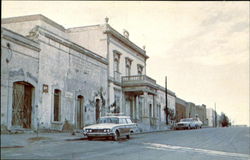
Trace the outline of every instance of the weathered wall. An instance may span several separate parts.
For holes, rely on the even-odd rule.
[[[208,121],[208,126],[211,127],[215,127],[215,111],[211,108],[207,108],[206,110],[206,114]]]
[[[84,120],[84,124],[86,125],[95,123],[95,100],[101,96],[97,95],[101,88],[103,89],[104,98],[107,99],[107,65],[97,61],[88,56],[51,39],[46,37],[40,38],[41,46],[42,50],[40,56],[40,65],[41,69],[39,73],[41,86],[46,83],[49,87],[49,92],[43,94],[41,102],[41,106],[42,110],[40,114],[41,120],[45,127],[52,125],[52,127],[59,127],[66,119],[70,124],[75,124],[76,120],[76,104],[77,96],[82,95],[84,98],[84,107],[86,107],[86,113],[83,114]],[[60,89],[62,94],[61,99],[61,122],[53,122],[53,95],[54,89]]]
[[[187,104],[184,100],[177,98],[176,99],[176,119],[178,123],[180,120],[180,119],[187,118],[186,116],[186,112]]]
[[[203,103],[203,105],[197,105],[196,108],[196,115],[198,115],[198,116],[205,126],[206,124],[207,126],[208,121],[207,123],[206,111],[206,107]]]
[[[1,44],[1,125],[4,125],[11,129],[12,113],[12,103],[13,83],[19,81],[23,81],[29,83],[34,87],[33,91],[32,108],[32,122],[31,127],[36,129],[36,107],[38,99],[35,97],[40,94],[38,92],[38,85],[39,55],[39,51],[38,44],[20,35],[8,30],[1,28],[2,35]],[[9,47],[6,45],[9,44]]]
[[[40,53],[35,54],[31,51],[21,47],[15,48],[17,52],[28,54],[25,56],[16,55],[12,57],[14,63],[10,62],[8,68],[6,64],[2,67],[4,72],[3,77],[11,77],[11,82],[15,80],[24,80],[35,86],[35,97],[34,106],[36,106],[35,117],[40,123],[40,128],[61,129],[63,124],[66,120],[72,125],[74,126],[76,122],[76,108],[77,96],[81,95],[84,99],[84,110],[83,114],[84,120],[84,125],[96,123],[95,114],[95,105],[96,99],[101,99],[101,115],[103,115],[106,110],[107,100],[107,67],[108,61],[92,52],[68,40],[68,37],[61,26],[43,16],[38,15],[34,17],[20,17],[4,20],[4,26],[19,32],[24,35],[29,35],[29,38],[33,39],[40,44],[38,44],[41,49]],[[61,121],[55,123],[53,120],[54,90],[58,88],[61,92]],[[12,75],[17,76],[13,78],[7,74],[6,68],[11,71]],[[43,92],[43,85],[48,85],[48,92]],[[5,82],[1,87],[1,92],[5,93],[8,92],[4,88]],[[11,116],[8,116],[8,124],[11,125]],[[5,110],[11,108],[1,104]],[[0,98],[5,99],[6,95],[4,95]],[[9,101],[11,101],[11,96],[9,96]],[[2,103],[7,103],[4,99]],[[32,34],[28,33],[32,30]],[[6,50],[3,52],[7,54]],[[5,123],[6,119],[2,121]]]
[[[68,35],[70,40],[102,56],[103,57],[107,58],[107,36],[108,35],[104,34],[103,35],[104,27],[103,25],[92,25],[94,26],[79,27],[66,29],[68,30],[66,31]]]

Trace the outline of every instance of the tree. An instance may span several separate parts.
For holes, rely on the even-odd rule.
[[[222,112],[221,115],[220,122],[223,128],[224,127],[228,127],[230,124],[229,119],[226,115],[226,114]]]
[[[164,110],[166,114],[167,116],[168,114],[168,119],[173,120],[175,120],[176,119],[174,110],[170,108],[166,108],[165,106]]]

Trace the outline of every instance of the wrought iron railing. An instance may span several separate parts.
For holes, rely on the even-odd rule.
[[[156,81],[153,79],[145,75],[136,75],[132,76],[126,76],[122,77],[122,81],[123,83],[137,81],[145,81],[151,83],[156,84]]]

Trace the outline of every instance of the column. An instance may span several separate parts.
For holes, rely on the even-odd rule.
[[[147,117],[147,109],[148,111],[147,107],[148,109],[147,103],[148,93],[146,92],[144,92],[143,96],[144,94],[144,105],[142,107],[143,117]]]
[[[139,98],[138,97],[140,96],[136,95],[135,101],[136,107],[136,116],[135,116],[138,121],[139,119],[139,106],[140,108],[139,103]]]
[[[156,122],[157,117],[156,112],[156,101],[155,103],[156,99],[155,101],[155,95],[153,95],[153,125],[156,125],[157,120]]]

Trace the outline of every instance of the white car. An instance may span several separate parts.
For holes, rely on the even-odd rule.
[[[196,129],[201,128],[203,123],[201,122],[199,118],[184,118],[186,119],[181,119],[180,122],[176,123],[175,129]]]
[[[137,127],[137,125],[131,121],[130,117],[128,116],[104,116],[106,117],[101,117],[98,121],[98,123],[93,125],[88,126],[83,129],[83,134],[90,140],[97,137],[107,138],[112,137],[116,142],[121,136],[125,136],[129,139],[131,134],[134,133]]]

